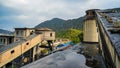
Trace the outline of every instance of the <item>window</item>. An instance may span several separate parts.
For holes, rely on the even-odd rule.
[[[88,15],[89,15],[88,11],[87,14]]]
[[[20,33],[21,36],[25,36],[24,35],[23,33],[25,32],[21,30]]]
[[[97,28],[97,24],[96,22],[96,26]]]
[[[16,51],[12,50],[11,53],[12,54]]]
[[[33,33],[33,31],[31,31],[30,35],[34,34]]]
[[[97,27],[97,31],[98,33],[98,29]]]
[[[20,34],[19,33],[19,31],[16,31],[16,35]]]
[[[3,42],[4,44],[6,40],[4,38]]]
[[[1,44],[2,43],[2,39],[0,39]]]
[[[50,37],[52,37],[52,33],[50,33]]]
[[[15,40],[18,41],[18,39]]]
[[[26,45],[29,45],[29,43],[26,43]]]

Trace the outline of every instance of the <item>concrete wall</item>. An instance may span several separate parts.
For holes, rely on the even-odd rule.
[[[103,38],[101,38],[105,40],[103,41],[107,43],[105,44],[100,44],[101,49],[100,47],[101,50],[102,48],[102,55],[105,59],[105,57],[111,57],[111,59],[110,58],[105,62],[108,62],[110,60],[112,60],[113,61],[108,63],[110,63],[116,66],[116,68],[119,68],[120,66],[120,60],[119,60],[117,52],[115,50],[114,46],[111,42],[106,32],[105,31],[101,21],[98,19],[99,24],[99,28],[100,28],[102,35],[103,33]],[[104,52],[103,47],[106,46],[108,48],[105,50],[108,50],[108,52]],[[108,56],[109,52],[111,54]],[[110,64],[109,66],[111,66]]]
[[[7,45],[7,38],[5,37],[0,37],[0,46],[5,45]]]
[[[42,39],[45,40],[55,40],[55,32],[53,31],[40,31],[42,34]]]
[[[33,31],[34,33],[34,30],[32,29],[17,29],[16,31],[15,29],[15,33],[16,39],[17,41],[21,39],[25,38],[31,35]]]
[[[98,35],[96,23],[96,20],[85,20],[84,25],[84,32],[83,41],[86,42],[98,42]]]
[[[42,32],[43,34],[43,38],[42,36],[43,40],[55,40],[55,32],[51,31],[44,31],[46,32]]]
[[[13,48],[10,48],[3,52],[0,52],[0,67],[1,67],[15,59],[20,56],[24,53],[31,49],[32,52],[33,50],[32,54],[33,52],[32,56],[33,54],[32,58],[34,59],[32,59],[34,62],[35,59],[34,58],[37,53],[41,51],[37,49],[39,49],[39,45],[42,40],[47,40],[47,41],[51,40],[55,40],[55,32],[51,30],[47,31],[49,30],[45,31],[41,31],[42,34],[39,34],[39,32],[36,36],[35,34],[35,30],[34,29],[24,28],[15,28],[15,38],[14,40],[13,38],[13,43],[15,39],[15,42],[18,41],[19,41],[18,44],[11,43],[13,44],[10,45],[14,45]],[[3,38],[0,37],[2,40],[3,41],[0,40],[1,43],[2,41],[5,45],[5,43],[7,44],[9,40],[8,38],[10,37],[1,37]],[[25,42],[20,42],[23,41]],[[5,42],[4,41],[5,38]]]
[[[33,38],[26,41],[22,43],[20,42],[22,44],[16,44],[16,46],[10,49],[0,53],[0,67],[10,62],[14,59],[16,58],[27,51],[28,50],[35,46],[41,42],[41,35],[38,35]],[[13,42],[13,44],[14,44],[14,43]]]
[[[118,56],[116,56],[116,68],[120,68],[120,62]]]
[[[12,36],[0,36],[0,46],[6,45],[10,44],[14,42],[14,37]]]

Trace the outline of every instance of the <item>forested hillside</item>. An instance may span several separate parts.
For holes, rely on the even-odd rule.
[[[83,31],[82,30],[74,29],[67,29],[69,30],[64,30],[57,33],[57,37],[60,38],[66,38],[71,40],[75,43],[77,43],[81,41],[82,41],[83,37]]]
[[[83,25],[84,17],[79,17],[81,18],[67,20],[63,20],[58,18],[54,18],[51,20],[46,21],[39,24],[40,25],[35,26],[35,28],[49,28],[57,32],[64,30],[71,29],[71,28],[76,29],[82,29],[83,27]]]

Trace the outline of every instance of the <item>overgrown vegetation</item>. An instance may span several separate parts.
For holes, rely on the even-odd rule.
[[[58,32],[56,36],[59,38],[66,38],[71,40],[75,43],[78,43],[82,41],[83,35],[83,31],[82,30],[74,29],[67,29],[69,30],[65,30]]]

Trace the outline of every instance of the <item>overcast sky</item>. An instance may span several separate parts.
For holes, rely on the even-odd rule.
[[[19,27],[33,27],[46,20],[49,20],[53,18],[61,18],[66,20],[69,19],[77,18],[82,16],[85,15],[85,10],[90,9],[101,9],[112,8],[116,8],[120,7],[120,0],[0,0],[0,29],[14,30],[14,28]]]

